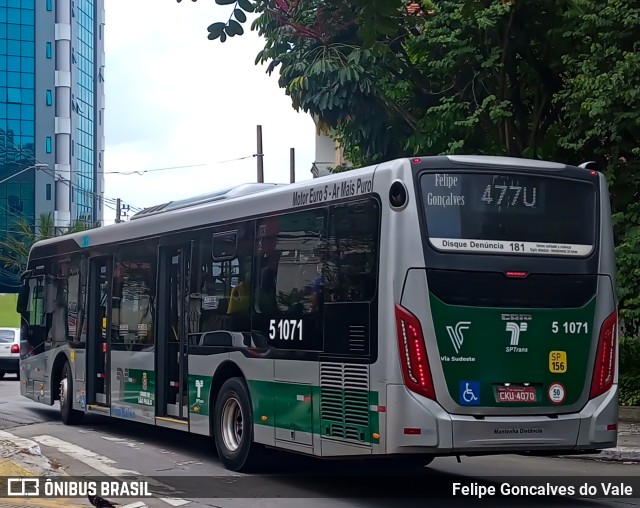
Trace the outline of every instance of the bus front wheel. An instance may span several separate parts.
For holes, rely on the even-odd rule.
[[[62,372],[59,388],[59,395],[61,419],[65,425],[72,425],[80,423],[83,419],[84,413],[72,408],[73,402],[73,380],[69,363],[65,363]]]
[[[216,400],[214,412],[214,436],[215,444],[220,461],[225,468],[234,471],[246,471],[258,465],[258,455],[261,450],[258,444],[253,443],[253,419],[248,389],[244,379],[237,377],[226,380],[222,386]]]

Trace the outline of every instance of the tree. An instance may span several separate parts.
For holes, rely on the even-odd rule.
[[[562,105],[561,116],[565,129],[559,140],[562,146],[586,160],[595,160],[600,168],[606,168],[612,202],[615,239],[617,247],[618,281],[621,315],[624,322],[624,332],[631,336],[640,336],[640,113],[638,109],[640,102],[640,43],[637,38],[640,31],[640,2],[624,0],[574,0],[572,9],[565,11],[563,37],[572,41],[573,49],[562,58],[565,69],[562,89],[555,97],[556,102]]]
[[[27,219],[20,219],[16,221],[13,230],[9,233],[5,239],[0,241],[0,263],[6,268],[15,273],[21,273],[27,269],[28,256],[32,245],[38,241],[47,239],[64,234],[70,234],[90,229],[98,225],[90,226],[81,221],[77,221],[67,228],[62,228],[56,227],[51,213],[42,213],[38,218],[34,226]]]
[[[250,11],[258,15],[251,27],[265,38],[265,46],[255,61],[268,64],[269,74],[279,67],[279,84],[291,98],[294,109],[301,109],[319,118],[321,127],[332,131],[345,150],[345,157],[356,166],[412,155],[464,153],[519,156],[578,164],[592,159],[608,175],[614,215],[621,313],[628,334],[636,336],[640,331],[640,145],[640,43],[640,0],[541,0],[533,3],[520,0],[424,0],[420,3],[400,0],[273,0],[215,0],[219,5],[233,5],[230,20],[209,25],[209,39],[224,41],[244,32],[241,26]]]

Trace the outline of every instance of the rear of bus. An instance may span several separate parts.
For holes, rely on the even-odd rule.
[[[615,266],[610,206],[605,178],[598,172],[560,164],[495,157],[453,157],[415,158],[410,163],[421,231],[425,267],[420,275],[407,273],[400,303],[396,308],[400,359],[411,402],[404,410],[404,429],[421,429],[429,420],[438,427],[438,451],[465,454],[526,451],[570,453],[616,446],[618,408],[617,375],[617,304],[614,274]]]

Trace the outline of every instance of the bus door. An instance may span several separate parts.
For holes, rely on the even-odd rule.
[[[110,406],[110,363],[109,359],[110,335],[108,331],[110,327],[111,299],[112,257],[90,259],[89,302],[89,336],[87,344],[87,406],[95,405],[105,407]]]
[[[158,416],[181,420],[188,419],[188,347],[187,340],[188,336],[189,300],[189,278],[192,248],[191,243],[176,245],[162,246],[160,252],[159,305],[159,340],[157,350],[156,365],[158,376]]]

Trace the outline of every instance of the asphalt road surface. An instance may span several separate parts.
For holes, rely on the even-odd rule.
[[[10,377],[0,382],[0,429],[38,442],[44,454],[71,476],[104,476],[139,475],[153,478],[166,477],[165,485],[181,487],[173,481],[178,477],[191,484],[195,477],[212,477],[198,480],[205,488],[216,483],[228,497],[197,498],[189,496],[189,491],[173,491],[168,488],[161,498],[138,500],[153,508],[169,508],[173,506],[229,508],[233,507],[278,508],[378,508],[385,507],[422,508],[426,506],[451,507],[483,506],[570,507],[592,508],[607,507],[640,507],[640,499],[583,500],[554,497],[485,498],[481,501],[463,496],[446,499],[420,499],[403,497],[406,485],[395,478],[370,476],[361,481],[367,482],[367,496],[362,498],[344,498],[342,488],[347,480],[335,482],[328,478],[303,479],[298,476],[310,472],[338,475],[359,466],[352,463],[328,462],[285,454],[275,454],[272,459],[275,472],[286,476],[278,478],[245,476],[232,473],[221,467],[210,439],[88,414],[81,426],[71,427],[62,425],[59,419],[57,404],[53,406],[38,404],[20,396],[18,381]],[[418,476],[408,479],[414,492],[423,488],[426,493],[444,480],[454,479],[466,484],[488,477],[494,480],[506,477],[552,477],[569,476],[582,477],[595,484],[626,476],[640,477],[640,465],[575,459],[526,457],[513,455],[493,457],[463,457],[460,464],[453,458],[438,458]],[[247,497],[243,498],[233,497],[239,488]],[[116,500],[124,505],[137,500]]]

